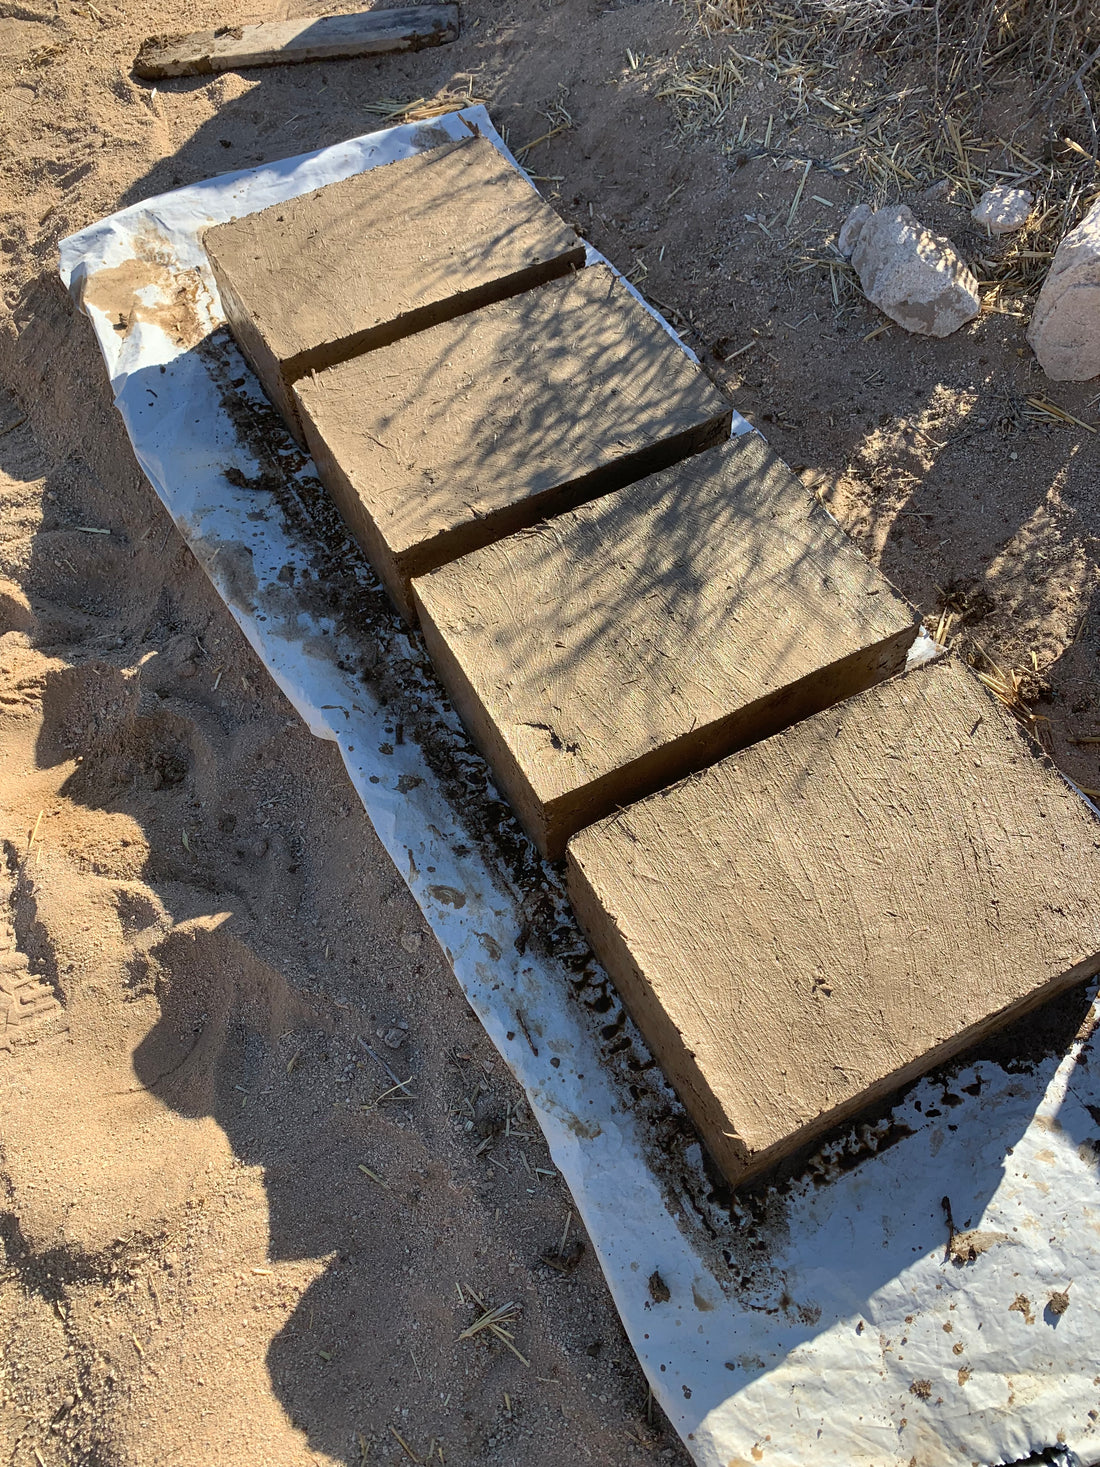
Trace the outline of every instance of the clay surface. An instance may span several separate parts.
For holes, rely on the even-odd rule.
[[[326,485],[403,613],[413,615],[409,579],[551,514],[642,477],[727,438],[732,412],[721,395],[607,267],[594,267],[425,331],[302,380],[295,389],[307,441]]]
[[[395,162],[207,231],[204,242],[231,328],[266,390],[294,430],[299,431],[289,384],[309,372],[538,284],[584,263],[584,245],[487,140],[473,138]]]
[[[569,846],[569,884],[576,912],[716,1158],[736,1184],[1044,998],[1100,968],[1100,905],[1095,894],[1100,823],[967,669],[949,660],[894,679],[753,747],[579,835]]]
[[[424,634],[440,675],[535,842],[551,858],[561,855],[569,835],[613,809],[898,670],[915,633],[914,613],[755,435],[708,451],[650,478],[471,555],[413,582]]]

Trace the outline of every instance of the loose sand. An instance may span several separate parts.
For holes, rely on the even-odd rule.
[[[802,174],[679,137],[661,86],[702,47],[678,6],[468,2],[458,44],[414,55],[136,85],[129,66],[145,35],[301,15],[297,0],[264,10],[193,0],[178,4],[12,0],[0,20],[0,359],[1,605],[0,762],[7,916],[33,972],[0,965],[0,1006],[18,1016],[11,1055],[0,1053],[3,1238],[0,1439],[13,1463],[175,1464],[409,1461],[391,1428],[422,1458],[435,1435],[451,1463],[687,1462],[681,1447],[646,1419],[646,1392],[590,1253],[554,1260],[571,1206],[536,1135],[482,1142],[503,1126],[529,1131],[518,1100],[357,806],[333,751],[312,741],[267,681],[137,470],[88,328],[56,280],[57,240],[123,204],[217,173],[308,150],[382,125],[372,103],[474,89],[518,147],[573,119],[526,157],[557,208],[670,312],[722,383],[900,588],[930,617],[948,601],[992,655],[1029,676],[1061,767],[1088,787],[1100,785],[1096,745],[1070,741],[1097,735],[1096,448],[1090,434],[1048,423],[1024,427],[1010,406],[1040,389],[1017,319],[992,314],[945,343],[908,339],[856,299],[834,308],[827,271],[794,272],[799,258],[744,217],[788,209]],[[455,1342],[477,1305],[458,1303],[456,1281],[491,1303],[519,1302],[516,1337],[530,1370],[502,1348]],[[813,173],[796,220],[815,248],[859,194],[847,181]],[[737,105],[761,137],[772,113],[785,148],[795,95],[751,72]],[[411,1082],[416,1101],[367,1107],[389,1085],[355,1037],[361,1035]],[[927,221],[973,249],[966,208],[939,201]],[[1091,421],[1096,385],[1051,389],[1057,403]],[[405,1020],[410,1037],[394,1052],[375,1033]],[[796,146],[844,150],[806,125]],[[46,988],[57,1006],[22,1000]]]

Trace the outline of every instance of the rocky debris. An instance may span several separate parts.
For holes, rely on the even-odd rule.
[[[851,260],[866,297],[896,323],[916,334],[945,337],[979,314],[978,282],[951,242],[924,227],[905,205],[872,211],[863,203],[852,210],[845,221],[837,244],[843,254],[850,248]]]
[[[507,1127],[507,1111],[492,1094],[488,1093],[477,1100],[474,1106],[474,1128],[481,1139],[493,1137],[504,1133]]]
[[[1046,375],[1056,381],[1085,381],[1100,374],[1100,203],[1096,203],[1076,228],[1067,234],[1058,247],[1030,323],[1026,337]]]
[[[1061,1317],[1069,1308],[1070,1301],[1068,1288],[1063,1291],[1056,1291],[1052,1293],[1046,1307],[1047,1312],[1056,1318]]]
[[[985,190],[972,212],[972,219],[989,230],[992,235],[999,236],[1015,232],[1023,227],[1029,216],[1034,203],[1034,195],[1028,190],[1001,185]]]
[[[964,1232],[952,1233],[948,1247],[948,1255],[956,1265],[964,1265],[973,1262],[998,1243],[1013,1241],[1007,1233],[990,1230],[972,1229]]]
[[[559,1251],[556,1246],[545,1253],[539,1255],[541,1262],[560,1273],[567,1274],[574,1272],[584,1255],[585,1247],[583,1240],[578,1238],[572,1240]],[[589,1345],[587,1352],[594,1357],[598,1352]]]
[[[389,1049],[398,1050],[403,1046],[408,1037],[408,1022],[399,1019],[396,1023],[376,1030],[376,1034]]]

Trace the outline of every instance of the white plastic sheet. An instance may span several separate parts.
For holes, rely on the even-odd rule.
[[[568,933],[551,952],[530,942],[530,892],[469,814],[485,776],[455,722],[437,711],[421,652],[383,612],[385,656],[403,665],[404,680],[472,780],[469,800],[414,741],[394,742],[392,717],[370,680],[342,670],[361,655],[360,635],[302,593],[315,552],[306,518],[255,486],[256,452],[231,404],[261,406],[262,393],[223,333],[198,346],[223,321],[199,237],[205,227],[466,133],[466,119],[504,149],[482,107],[390,129],[315,153],[211,180],[131,207],[62,242],[62,276],[90,315],[138,461],[262,661],[316,735],[336,741],[364,807],[446,951],[489,1035],[525,1089],[597,1252],[628,1334],[658,1399],[701,1467],[1003,1463],[1064,1440],[1086,1460],[1099,1456],[1100,1367],[1095,1321],[1100,1300],[1100,1086],[1094,1042],[1082,1038],[1065,1054],[1008,1070],[987,1059],[921,1084],[877,1126],[848,1131],[801,1181],[753,1209],[720,1206],[705,1176],[697,1144],[677,1139],[676,1102],[648,1072],[631,1074],[621,1051],[640,1048],[629,1024],[615,1026],[616,1005],[595,1016],[586,1000],[602,977]],[[947,1198],[956,1229],[978,1229],[969,1263],[948,1258]],[[544,903],[561,912],[556,876],[532,861]],[[301,462],[288,477],[306,487],[312,467]],[[1069,1308],[1059,1315],[1048,1303],[1068,1288]]]

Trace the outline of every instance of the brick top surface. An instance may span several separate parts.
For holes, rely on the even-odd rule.
[[[473,137],[373,169],[207,231],[203,241],[217,272],[231,280],[239,300],[265,337],[275,357],[288,363],[325,342],[347,338],[497,279],[577,251],[579,239],[489,141]]]
[[[439,325],[301,380],[296,389],[301,409],[396,555],[602,468],[657,441],[713,420],[728,422],[730,411],[723,397],[636,298],[604,267],[594,267]]]
[[[708,451],[629,487],[471,554],[414,582],[418,600],[540,800],[548,802],[860,650],[914,626],[914,613],[755,434]]]
[[[883,683],[583,831],[570,844],[570,888],[594,937],[698,1116],[708,1117],[714,1150],[743,1148],[746,1164],[797,1143],[821,1121],[921,1072],[996,1024],[999,1015],[1083,963],[1095,969],[1100,943],[1100,906],[1096,888],[1100,823],[967,669],[950,660]]]

